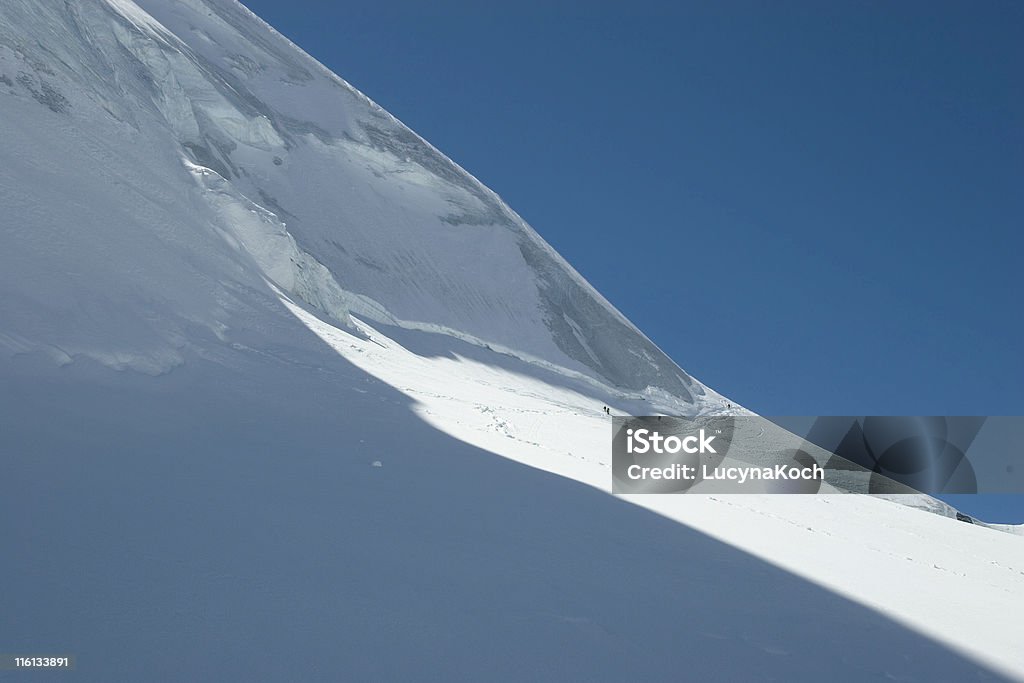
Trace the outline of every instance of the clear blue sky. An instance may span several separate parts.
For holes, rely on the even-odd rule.
[[[1020,268],[1024,238],[1024,6],[1022,2],[615,2],[438,2],[341,3],[325,0],[244,0],[249,7],[493,188],[670,356],[698,378],[761,414],[1024,414],[1024,307]],[[1024,518],[1024,502],[1011,497],[975,513]]]

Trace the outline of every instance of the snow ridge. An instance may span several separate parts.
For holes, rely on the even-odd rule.
[[[51,72],[35,90],[35,97],[79,121],[98,105],[105,114],[138,130],[157,127],[167,131],[163,143],[184,153],[193,164],[213,170],[239,194],[278,216],[302,251],[328,271],[338,288],[317,293],[307,289],[314,305],[366,304],[356,312],[379,322],[407,321],[419,329],[457,330],[469,338],[634,392],[659,388],[692,405],[705,391],[619,313],[495,194],[418,135],[274,31],[236,2],[206,0],[142,1],[49,7],[54,33],[31,36],[7,35],[0,43],[19,52],[4,71],[23,72],[30,61]],[[5,5],[5,25],[23,24],[30,5],[21,0]],[[87,73],[64,65],[76,63],[94,65]]]

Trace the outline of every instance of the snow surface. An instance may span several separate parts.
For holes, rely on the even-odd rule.
[[[292,260],[296,271],[315,261],[332,274],[334,283],[308,277],[301,292],[288,281],[304,279],[275,268],[265,271],[277,284],[342,320],[346,310],[335,307],[338,286],[349,294],[345,307],[373,320],[441,332],[640,391],[651,387],[667,391],[692,404],[700,400],[704,388],[677,367],[573,270],[497,196],[377,106],[295,48],[234,1],[162,0],[139,3],[151,16],[131,2],[56,3],[39,10],[35,1],[16,0],[4,3],[0,69],[13,83],[7,105],[35,112],[52,98],[58,125],[89,120],[89,130],[75,136],[94,165],[132,152],[143,157],[155,177],[144,196],[117,198],[128,207],[164,199],[192,205],[191,223],[208,221],[229,234],[231,221],[257,203],[305,256]],[[180,176],[200,165],[224,178],[230,190],[185,191]],[[277,246],[243,241],[246,251],[266,254]],[[27,123],[42,131],[32,115]]]
[[[1024,639],[1014,617],[1024,608],[1024,543],[1011,535],[947,518],[953,511],[924,496],[906,502],[941,514],[865,497],[609,496],[609,420],[602,412],[689,414],[724,412],[727,400],[683,372],[594,290],[495,194],[235,2],[227,0],[99,0],[71,4],[4,0],[0,5],[0,511],[0,652],[56,651],[77,654],[79,680],[356,680],[433,679],[732,680],[767,679],[1024,680]]]

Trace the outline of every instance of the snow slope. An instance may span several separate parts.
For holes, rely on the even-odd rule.
[[[153,176],[143,195],[111,198],[126,211],[143,203],[167,201],[190,205],[192,221],[210,222],[232,244],[240,243],[275,283],[340,321],[351,311],[373,320],[447,334],[639,392],[651,387],[676,396],[691,407],[703,397],[703,387],[686,375],[581,278],[498,197],[384,111],[295,48],[235,2],[215,0],[128,2],[52,3],[41,8],[32,0],[4,2],[0,71],[8,81],[5,107],[20,107],[34,127],[31,113],[46,105],[58,125],[90,124],[75,137],[112,159],[131,154],[130,170],[142,158]],[[275,232],[288,242],[289,257],[274,264],[260,258],[283,252],[268,239]],[[124,246],[124,259],[138,258],[124,239],[103,241],[106,251]],[[93,196],[95,188],[72,188],[81,196]],[[24,335],[29,343],[46,344],[48,340]],[[219,178],[209,185],[202,167]],[[192,173],[199,182],[183,182]]]
[[[491,191],[232,0],[98,0],[76,3],[3,0],[0,11],[0,536],[0,652],[59,651],[78,655],[80,680],[391,680],[395,679],[780,680],[883,677],[905,680],[1024,679],[1024,647],[1013,617],[1024,607],[1024,544],[1013,536],[861,496],[799,497],[608,496],[608,421],[601,411],[690,414],[722,411],[725,400],[683,372],[602,298]]]
[[[955,521],[955,510],[933,498],[892,496],[904,505],[862,495],[798,496],[760,496],[651,495],[622,497],[636,504],[693,527],[858,602],[872,607],[915,629],[1017,677],[1024,676],[1024,636],[1015,623],[1024,604],[1024,544],[996,530]],[[525,366],[484,364],[469,346],[451,350],[448,357],[432,357],[421,340],[399,329],[388,330],[403,343],[356,321],[366,340],[322,321],[288,301],[289,308],[339,354],[415,401],[414,409],[427,422],[471,445],[604,490],[610,489],[609,421],[601,413],[602,400],[626,413],[644,408],[609,395],[589,395],[585,386],[567,386],[532,375]],[[942,672],[937,680],[958,680]]]

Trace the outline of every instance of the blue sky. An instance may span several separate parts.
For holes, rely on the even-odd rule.
[[[764,414],[1024,414],[1020,265],[1024,224],[1024,4],[1017,2],[781,2],[674,3],[458,2],[362,4],[309,0],[246,0],[249,7],[493,188],[603,293],[686,370],[739,402]],[[973,512],[1024,518],[1024,502],[1005,497]]]

